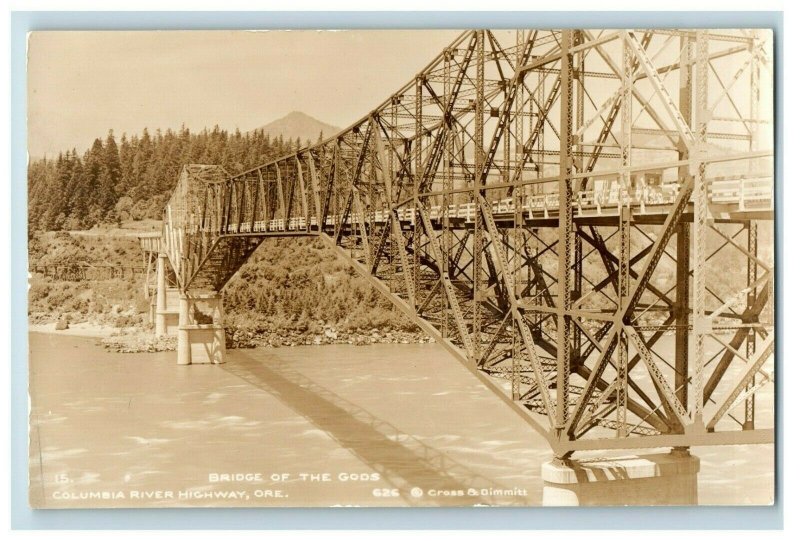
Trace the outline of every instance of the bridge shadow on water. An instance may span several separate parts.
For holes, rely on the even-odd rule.
[[[254,359],[241,350],[221,366],[224,370],[271,394],[326,433],[360,460],[380,474],[383,480],[399,490],[400,497],[412,505],[527,505],[529,499],[458,462],[443,452],[404,432],[395,426],[311,380],[277,359],[273,362]],[[437,490],[463,493],[458,496],[435,495]],[[412,496],[410,492],[415,486],[424,490],[424,496]]]

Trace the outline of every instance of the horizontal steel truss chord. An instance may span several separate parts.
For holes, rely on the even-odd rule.
[[[222,289],[263,240],[273,237],[310,236],[321,239],[541,433],[561,457],[580,450],[740,443],[772,440],[771,427],[740,432],[720,429],[720,422],[772,380],[764,366],[773,350],[766,346],[751,354],[753,336],[765,345],[772,325],[765,316],[773,288],[771,259],[737,244],[738,227],[773,218],[770,148],[716,154],[700,143],[680,109],[674,74],[681,70],[680,32],[650,31],[568,32],[526,31],[520,43],[504,44],[504,37],[489,31],[464,31],[408,83],[355,123],[328,139],[233,176],[216,166],[187,165],[166,208],[161,243],[182,290]],[[724,242],[705,259],[709,266],[724,253],[760,270],[759,276],[728,291],[707,283],[704,292],[708,323],[676,320],[696,299],[676,300],[671,246],[677,226],[691,228],[695,206],[695,179],[700,167],[736,172],[706,175],[708,226]],[[671,331],[695,332],[699,325],[720,349],[707,359],[709,376],[702,383],[703,405],[716,411],[702,427],[693,423],[697,412],[681,398],[696,381],[674,377],[674,365],[661,353]],[[757,38],[710,33],[703,39],[724,42],[704,59],[682,59],[689,69],[707,68],[720,80],[713,107],[739,98],[730,90],[748,65],[765,63]],[[674,158],[639,159],[616,140],[621,132],[659,138],[658,149],[674,149]],[[710,110],[704,137],[740,141],[748,133],[734,123],[717,121]],[[616,253],[622,215],[627,218],[626,241],[630,253]],[[730,79],[712,63],[736,62]],[[620,273],[630,277],[628,291],[620,290]],[[627,50],[628,60],[615,59],[620,50]],[[619,355],[621,344],[633,351]],[[610,78],[619,84],[596,83]]]

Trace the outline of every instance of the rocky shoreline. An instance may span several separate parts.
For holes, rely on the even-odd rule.
[[[370,329],[338,330],[332,327],[327,327],[320,333],[295,330],[276,331],[265,329],[226,329],[226,344],[227,348],[286,347],[339,344],[344,345],[399,344],[428,343],[435,341],[423,333],[416,331],[389,330],[385,331],[375,328]]]
[[[249,329],[226,328],[226,348],[233,349],[296,347],[301,346],[346,345],[364,346],[374,344],[415,344],[430,343],[435,340],[420,332],[390,330],[384,331],[375,328],[367,330],[338,330],[327,326],[320,334],[306,331],[278,331],[266,329],[253,330]],[[108,350],[121,353],[131,353],[172,351],[176,350],[177,340],[175,336],[155,337],[149,328],[129,328],[102,339],[100,343]]]
[[[102,339],[100,343],[108,350],[120,353],[137,353],[171,351],[175,351],[177,346],[177,340],[175,336],[167,336],[157,337],[153,335],[151,331],[143,329],[141,331],[124,334],[116,334]]]

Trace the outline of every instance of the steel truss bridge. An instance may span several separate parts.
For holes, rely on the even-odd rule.
[[[576,451],[774,442],[773,419],[756,427],[755,392],[773,388],[773,163],[770,98],[772,76],[769,44],[758,31],[632,30],[465,31],[396,93],[333,138],[233,176],[215,165],[185,165],[164,214],[163,246],[183,292],[220,291],[266,237],[313,236],[320,238],[545,437],[560,458]]]

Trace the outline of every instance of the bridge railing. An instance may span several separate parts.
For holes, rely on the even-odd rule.
[[[674,182],[649,186],[642,183],[631,189],[621,188],[618,181],[597,183],[598,189],[582,190],[574,195],[572,206],[579,216],[589,213],[596,215],[615,215],[622,206],[633,207],[643,212],[674,204],[681,184]],[[771,176],[761,175],[749,177],[711,179],[709,200],[712,205],[733,205],[737,211],[756,210],[771,210],[773,206],[773,180]],[[519,209],[515,199],[510,197],[491,202],[492,213],[499,218],[512,215],[520,209],[528,219],[557,212],[559,207],[558,192],[526,195]],[[278,218],[227,224],[222,233],[227,234],[296,232],[318,227],[317,217],[294,216],[286,220]],[[356,225],[364,223],[387,223],[392,212],[388,209],[380,209],[369,212],[351,212],[345,217],[339,214],[328,215],[324,222],[324,227],[331,227],[340,222],[347,225]],[[445,210],[440,204],[428,208],[432,221],[441,221],[445,216],[452,220],[462,220],[469,224],[475,221],[476,205],[472,202],[448,205]],[[398,220],[415,225],[415,212],[413,206],[395,209]],[[203,227],[196,222],[194,232],[214,232],[219,231],[215,223]]]

